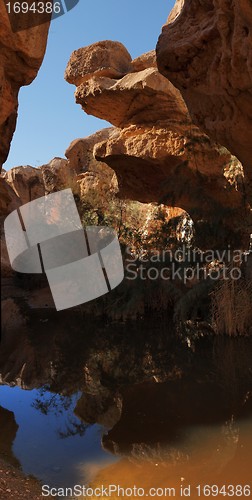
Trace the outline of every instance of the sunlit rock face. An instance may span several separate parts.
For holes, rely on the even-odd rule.
[[[29,202],[44,195],[45,191],[44,185],[42,177],[42,173],[40,169],[29,166],[19,166],[21,167],[16,167],[8,171],[4,174],[4,178],[6,182],[13,190],[20,200],[20,204],[24,204]]]
[[[80,49],[71,56],[65,75],[67,81],[76,85],[76,102],[80,104],[85,112],[108,121],[115,126],[107,138],[98,142],[94,146],[93,153],[96,159],[107,164],[116,172],[120,197],[134,199],[143,202],[157,202],[179,207],[188,212],[198,227],[198,243],[202,246],[225,247],[229,244],[246,248],[251,227],[251,216],[248,201],[244,198],[242,166],[230,154],[225,148],[221,148],[215,143],[192,122],[186,105],[179,91],[157,69],[154,51],[141,56],[130,63],[126,72],[125,53],[118,41],[118,51],[111,47],[111,42],[105,41],[100,44],[97,52],[97,44]],[[123,52],[122,60],[125,74],[119,74],[118,54]],[[231,181],[230,167],[235,178],[235,182]],[[85,62],[87,56],[92,61],[92,65]],[[112,74],[111,68],[116,68],[117,74]],[[107,69],[104,61],[108,60]]]
[[[190,112],[193,121],[213,139],[227,147],[243,164],[246,176],[251,184],[252,180],[252,130],[251,126],[252,112],[252,37],[252,5],[250,0],[178,0],[166,24],[163,28],[157,47],[157,60],[159,71],[181,91]]]
[[[90,46],[76,50],[72,54],[66,70],[66,75],[67,81],[76,85],[77,86],[89,79],[93,75],[111,78],[120,78],[130,71],[132,58],[122,43],[107,40],[98,42]]]
[[[11,141],[16,125],[18,102],[18,94],[20,87],[30,84],[36,76],[42,62],[45,53],[49,23],[44,24],[14,33],[11,28],[6,8],[3,1],[0,4],[0,26],[1,36],[0,59],[0,135],[1,139],[0,144],[0,168],[7,158]]]
[[[114,129],[108,128],[83,139],[77,139],[71,143],[66,152],[67,159],[56,157],[52,159],[49,163],[36,168],[29,166],[23,166],[15,167],[6,172],[3,172],[0,178],[0,188],[1,196],[0,215],[6,215],[12,211],[16,207],[43,196],[64,189],[71,188],[74,194],[78,194],[82,200],[88,195],[95,194],[99,198],[108,196],[117,191],[117,180],[115,172],[103,162],[97,161],[92,153],[96,144],[109,138]]]
[[[155,50],[153,50],[141,55],[133,60],[132,60],[131,64],[132,70],[136,72],[144,70],[153,67],[153,68],[157,68],[156,54]]]
[[[99,166],[105,170],[106,170],[106,166],[103,164],[99,164],[96,160],[93,153],[95,145],[107,140],[113,135],[115,129],[114,127],[110,127],[101,130],[87,137],[77,139],[71,142],[65,153],[68,160],[69,166],[70,169],[77,174],[81,174],[88,171],[100,171]]]
[[[66,151],[65,154],[68,160],[68,169],[74,184],[74,188],[79,195],[81,200],[93,199],[94,203],[99,200],[100,203],[109,202],[113,194],[117,193],[118,189],[117,177],[114,171],[106,163],[99,161],[95,158],[94,153],[95,146],[101,142],[108,140],[114,133],[114,128],[111,127],[97,132],[88,137],[74,140],[69,146]]]

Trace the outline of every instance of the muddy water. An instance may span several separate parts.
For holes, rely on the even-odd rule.
[[[237,422],[229,421],[220,426],[187,428],[185,440],[175,447],[161,447],[157,446],[155,450],[144,447],[136,448],[130,460],[125,458],[99,472],[95,480],[92,484],[93,489],[103,485],[108,488],[112,488],[111,498],[125,498],[124,492],[132,490],[134,495],[134,485],[139,491],[138,497],[143,496],[147,498],[154,495],[155,498],[164,498],[168,497],[179,498],[189,497],[193,499],[202,498],[209,495],[209,488],[203,486],[214,485],[211,497],[222,498],[230,496],[246,498],[250,490],[245,485],[251,485],[250,499],[252,495],[252,475],[251,471],[252,457],[252,419],[248,419]],[[120,485],[121,491],[113,492],[113,485]],[[233,485],[236,490],[236,496],[233,495]],[[244,488],[242,494],[239,485]]]
[[[11,332],[3,338],[0,356],[0,369],[2,384],[0,393],[0,455],[51,487],[72,488],[76,485],[89,485],[94,488],[122,487],[123,491],[110,492],[112,498],[137,498],[137,493],[126,488],[140,488],[138,497],[173,498],[189,497],[194,499],[207,497],[210,491],[196,490],[197,485],[244,486],[252,482],[252,338],[236,339],[201,336],[182,340],[172,333],[169,324],[123,324],[100,323],[72,314],[52,316],[46,311],[43,316],[34,316],[30,327]],[[235,496],[231,487],[230,496],[246,498],[246,492],[238,490]],[[223,498],[224,489],[220,494],[215,487],[212,497]],[[88,498],[98,498],[89,490]],[[155,488],[156,494],[150,494],[150,488]]]

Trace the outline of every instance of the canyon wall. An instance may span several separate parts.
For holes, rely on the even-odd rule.
[[[36,76],[41,65],[44,55],[46,47],[49,23],[13,33],[10,23],[6,8],[2,0],[0,2],[0,31],[1,35],[0,50],[0,154],[0,170],[8,155],[13,134],[15,130],[18,110],[18,94],[20,87],[30,84]]]
[[[247,194],[251,200],[252,178],[252,76],[252,5],[250,0],[178,0],[163,29],[157,47],[157,60],[159,71],[180,90],[189,110],[193,121],[214,140],[227,147],[242,163],[245,171]]]
[[[154,50],[133,60],[125,47],[120,42],[104,41],[74,51],[67,66],[65,78],[68,82],[76,86],[76,101],[86,113],[108,121],[114,126],[106,131],[101,131],[91,138],[76,140],[67,151],[68,161],[59,159],[52,164],[41,168],[40,181],[26,178],[28,170],[12,172],[13,179],[1,178],[1,187],[3,210],[6,214],[17,201],[15,187],[18,182],[18,196],[21,203],[33,197],[56,190],[70,182],[81,196],[85,195],[88,184],[104,190],[113,186],[121,198],[133,199],[146,203],[155,202],[183,209],[190,215],[195,223],[197,242],[201,247],[227,247],[228,244],[246,249],[252,228],[251,203],[250,126],[250,30],[251,8],[246,0],[230,2],[222,0],[178,0],[159,39],[157,57]],[[42,61],[46,44],[48,23],[13,34],[4,6],[0,3],[2,42],[0,57],[1,66],[0,119],[0,165],[6,160],[17,117],[17,97],[20,86],[29,84],[35,77]],[[91,163],[99,166],[94,178]],[[228,151],[236,154],[242,163]]]

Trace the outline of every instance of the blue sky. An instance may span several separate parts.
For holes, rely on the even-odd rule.
[[[73,50],[89,45],[97,41],[107,39],[120,41],[125,45],[134,58],[145,52],[154,49],[163,24],[176,0],[80,0],[78,4],[73,10],[59,18],[52,21],[49,36],[46,54],[38,76],[30,86],[24,87],[20,90],[19,99],[19,113],[16,131],[12,142],[10,154],[3,168],[7,169],[20,165],[31,165],[36,167],[45,163],[56,156],[64,157],[64,153],[71,141],[77,138],[87,136],[107,125],[106,122],[87,115],[82,111],[80,106],[75,103],[74,94],[75,87],[64,81],[64,72],[70,56]]]

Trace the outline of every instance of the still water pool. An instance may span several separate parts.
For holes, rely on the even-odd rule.
[[[90,482],[101,468],[116,461],[116,457],[108,452],[104,451],[101,445],[101,437],[104,430],[100,425],[85,425],[74,415],[73,411],[79,394],[69,397],[63,397],[39,390],[23,390],[17,387],[0,386],[0,403],[1,407],[15,414],[0,411],[0,453],[8,460],[15,463],[15,458],[20,463],[23,471],[27,474],[32,474],[46,484],[57,487],[65,487]],[[14,415],[18,428],[15,426]]]
[[[0,386],[0,455],[16,465],[20,464],[23,471],[27,474],[32,474],[44,484],[57,488],[70,488],[76,484],[89,485],[94,489],[114,485],[120,486],[121,490],[111,494],[111,498],[125,498],[124,490],[135,487],[145,498],[150,497],[151,489],[155,488],[157,493],[154,498],[181,498],[181,488],[190,488],[190,498],[196,500],[199,496],[198,486],[211,485],[215,484],[219,487],[233,485],[252,485],[252,417],[247,415],[235,420],[234,417],[217,419],[213,425],[208,422],[206,411],[193,422],[183,425],[183,415],[177,414],[176,419],[177,424],[181,420],[182,425],[170,426],[170,410],[162,412],[161,408],[167,406],[166,393],[172,392],[169,384],[146,385],[130,390],[130,402],[126,393],[121,419],[109,430],[99,425],[86,425],[73,412],[80,394],[69,397],[52,394],[44,388],[39,390],[23,390],[18,387]],[[153,405],[149,405],[146,397],[148,391]],[[214,498],[224,498],[220,492]],[[188,420],[190,420],[190,411],[188,407]],[[90,494],[89,498],[96,498]]]
[[[169,323],[115,323],[83,317],[74,311],[55,315],[40,311],[31,318],[29,327],[13,331],[3,336],[0,354],[0,380],[6,384],[0,386],[0,455],[28,474],[32,474],[44,484],[57,488],[70,488],[77,484],[100,488],[112,485],[124,488],[140,487],[146,498],[168,498],[163,492],[167,488],[175,488],[174,498],[181,499],[180,488],[191,486],[190,499],[195,500],[199,498],[195,488],[199,485],[252,485],[252,337],[233,338],[194,335],[190,337],[190,344],[170,331]],[[115,492],[109,498],[126,499],[126,494]],[[157,495],[150,495],[150,488],[160,488]],[[215,498],[224,498],[220,493]]]

